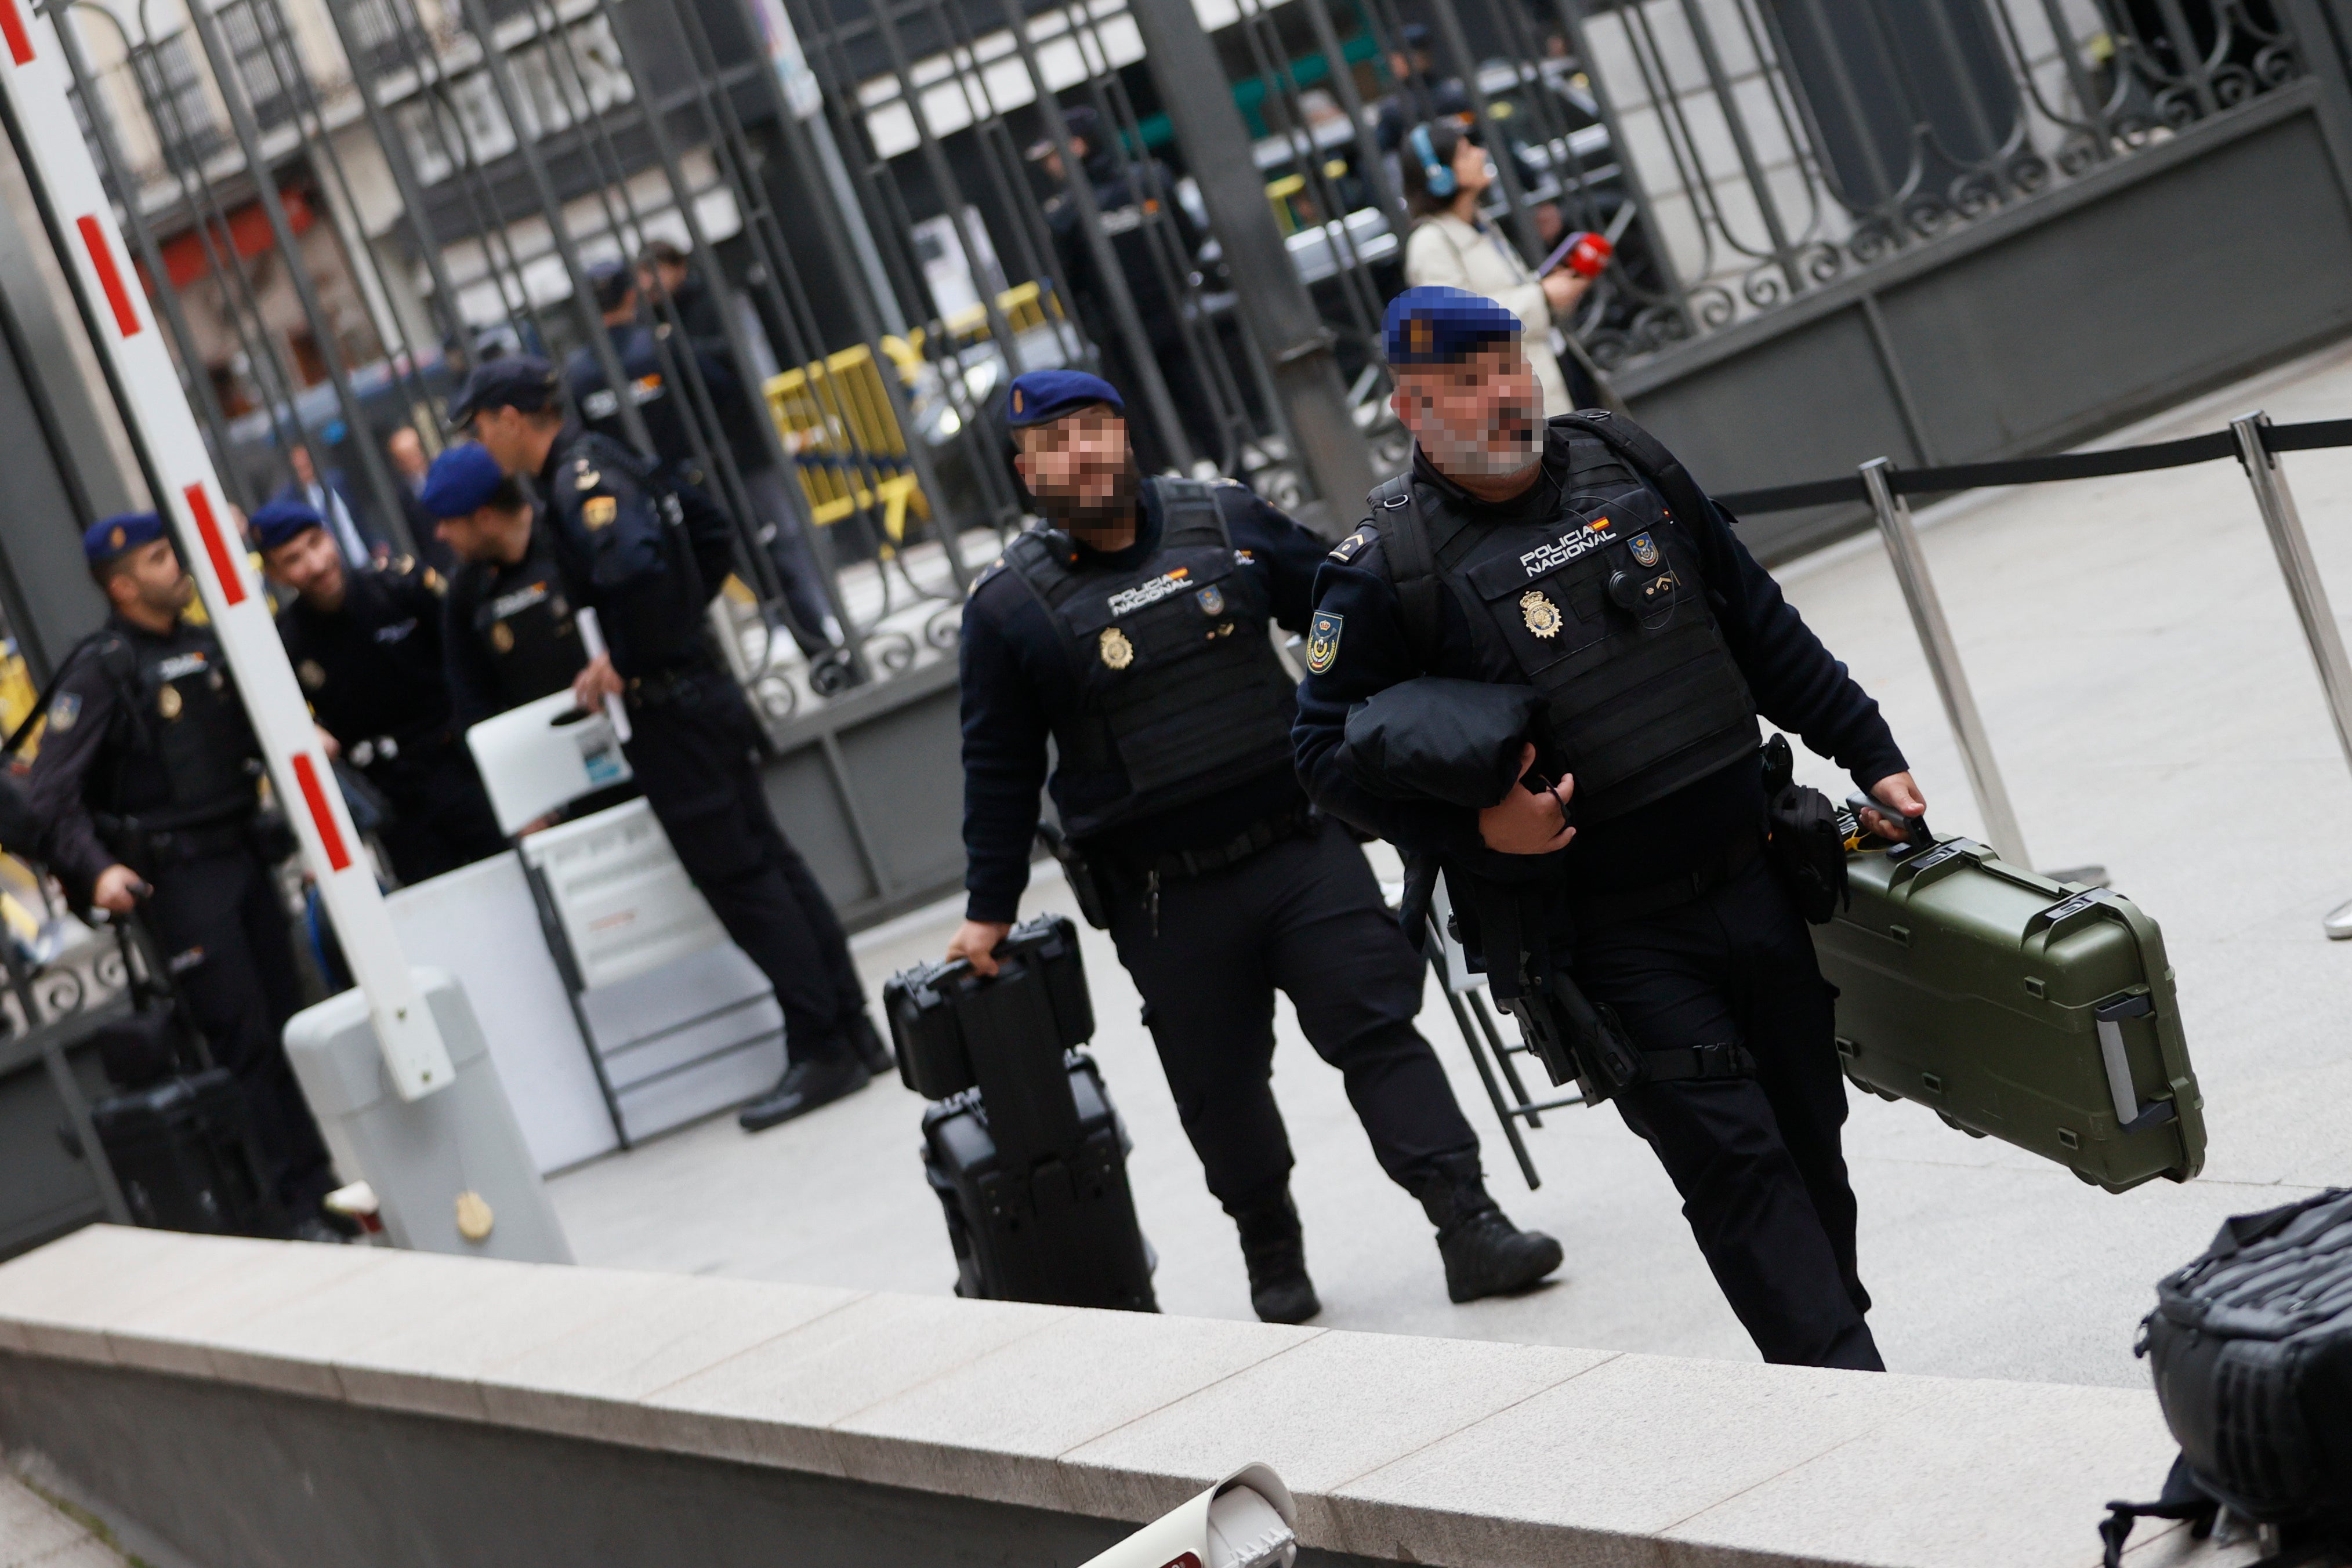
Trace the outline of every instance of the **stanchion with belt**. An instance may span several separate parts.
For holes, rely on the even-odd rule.
[[[2352,667],[2277,455],[2284,452],[2352,446],[2352,419],[2274,426],[2260,410],[2232,419],[2228,430],[2139,446],[2045,457],[1904,470],[1881,456],[1862,464],[1858,476],[1720,495],[1717,503],[1738,516],[1858,502],[1871,507],[1955,737],[1992,846],[2006,862],[2029,866],[2024,841],[1925,559],[1905,497],[1921,494],[1942,495],[1984,487],[2101,477],[2177,467],[2236,457],[2245,470],[2319,675],[2339,741],[2352,764]],[[2328,915],[2324,926],[2331,939],[2352,939],[2352,901]],[[2059,881],[2100,882],[2105,868],[2090,866],[2049,872]]]

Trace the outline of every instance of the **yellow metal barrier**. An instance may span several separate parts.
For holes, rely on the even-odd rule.
[[[879,508],[890,543],[902,542],[908,516],[927,519],[929,508],[909,464],[908,444],[870,349],[861,344],[827,357],[822,365],[783,371],[765,384],[765,398],[798,473],[816,525],[832,526],[863,509]],[[890,351],[903,379],[908,374],[908,361],[893,348]]]
[[[870,350],[862,344],[828,356],[821,364],[787,371],[768,381],[763,389],[771,414],[794,463],[816,524],[830,527],[863,509],[879,509],[889,543],[902,543],[908,519],[928,520],[930,507],[911,467],[907,441]],[[1060,305],[1034,280],[1007,289],[997,297],[998,311],[1015,333],[1041,329],[1061,315]],[[916,328],[903,337],[885,336],[880,346],[904,385],[914,385],[923,366],[924,329]],[[975,306],[940,324],[950,344],[984,340],[991,334],[985,308]]]

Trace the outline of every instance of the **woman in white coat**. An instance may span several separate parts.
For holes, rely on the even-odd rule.
[[[1408,287],[1444,284],[1493,298],[1518,316],[1524,324],[1523,349],[1544,395],[1546,417],[1572,412],[1576,405],[1552,346],[1555,319],[1570,313],[1590,287],[1590,281],[1560,266],[1539,279],[1500,230],[1480,219],[1477,204],[1496,175],[1478,134],[1444,119],[1412,129],[1400,147],[1403,193],[1413,225],[1406,243],[1403,271]]]

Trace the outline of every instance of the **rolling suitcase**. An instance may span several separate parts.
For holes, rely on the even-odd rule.
[[[1076,1049],[1091,1037],[1094,1023],[1074,925],[1066,916],[1046,916],[1018,926],[998,948],[999,976],[982,979],[963,962],[923,965],[891,978],[883,997],[904,1082],[935,1103],[923,1118],[925,1169],[942,1206],[958,1263],[961,1296],[1156,1312],[1150,1251],[1139,1229],[1125,1170],[1125,1134],[1093,1061]]]
[[[2189,1063],[2161,936],[2153,919],[2113,890],[2060,883],[2000,861],[1982,843],[1952,838],[1848,854],[1849,902],[1813,933],[1822,974],[1838,989],[1836,1046],[1845,1075],[1862,1089],[1927,1105],[1955,1129],[1999,1138],[2068,1166],[2083,1180],[2118,1193],[2160,1176],[2185,1182],[2200,1170],[2206,1141],[2199,1087]],[[1839,822],[1850,843],[1858,836],[1850,813]]]
[[[228,1069],[210,1068],[109,1098],[90,1106],[90,1122],[137,1225],[188,1232],[278,1238],[292,1234],[282,1209],[270,1192],[257,1162],[242,1095]]]
[[[144,923],[135,916],[114,926],[133,1011],[96,1032],[100,1060],[118,1092],[89,1106],[90,1124],[136,1225],[173,1230],[282,1239],[295,1234],[264,1173],[243,1094],[229,1070],[212,1065],[207,1049],[186,1020],[170,975]]]

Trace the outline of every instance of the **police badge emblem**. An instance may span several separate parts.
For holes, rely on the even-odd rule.
[[[70,728],[76,723],[82,706],[82,698],[79,694],[68,692],[59,694],[53,701],[49,709],[49,724],[52,728],[61,731]]]
[[[584,525],[591,530],[600,529],[613,524],[617,513],[617,499],[611,497],[593,497],[583,502],[582,515]]]
[[[502,654],[511,652],[515,640],[511,628],[504,621],[493,623],[489,632],[489,642],[496,652]]]
[[[1334,664],[1343,628],[1344,617],[1337,614],[1318,613],[1312,620],[1307,649],[1308,671],[1318,674],[1327,673]]]
[[[1660,552],[1652,538],[1647,533],[1635,536],[1630,542],[1631,549],[1636,562],[1644,568],[1654,568],[1660,560]]]
[[[1135,647],[1118,627],[1108,627],[1101,632],[1098,644],[1101,660],[1106,666],[1114,671],[1123,671],[1132,664],[1135,656]]]
[[[1528,632],[1538,639],[1548,640],[1557,635],[1564,623],[1561,610],[1541,591],[1530,589],[1521,596],[1519,602],[1525,624]]]
[[[1220,588],[1213,585],[1199,590],[1195,596],[1196,601],[1203,613],[1212,617],[1223,614],[1226,602]]]
[[[157,698],[157,706],[160,716],[166,721],[175,720],[183,712],[184,699],[176,685],[167,683],[161,686]]]
[[[310,689],[316,690],[322,687],[327,677],[323,668],[315,660],[304,659],[296,667],[296,673],[302,685]]]

